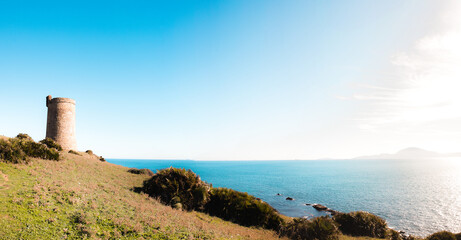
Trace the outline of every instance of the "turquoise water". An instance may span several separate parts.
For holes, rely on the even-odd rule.
[[[216,187],[225,187],[249,193],[264,200],[285,215],[296,217],[305,216],[309,217],[318,216],[323,214],[304,203],[319,203],[336,210],[344,212],[362,210],[371,212],[386,219],[389,225],[395,229],[422,236],[441,230],[448,230],[454,232],[461,232],[461,160],[434,160],[430,161],[390,160],[329,160],[307,161],[199,161],[177,160],[146,160],[108,159],[109,162],[129,167],[146,168],[153,170],[165,168],[170,166],[190,169],[201,176],[202,180],[212,183]],[[294,197],[294,201],[285,200],[287,196]],[[283,196],[277,196],[278,192]]]

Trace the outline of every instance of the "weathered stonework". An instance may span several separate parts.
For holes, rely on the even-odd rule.
[[[63,147],[63,149],[70,150],[77,150],[77,147],[75,135],[75,100],[68,98],[53,98],[49,95],[46,99],[46,106],[48,107],[47,124],[46,137],[53,139]]]

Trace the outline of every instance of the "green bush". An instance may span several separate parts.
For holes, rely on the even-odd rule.
[[[0,160],[11,163],[25,163],[29,162],[29,159],[22,149],[18,146],[17,145],[13,145],[11,141],[7,140],[4,140],[0,139]]]
[[[33,158],[38,158],[52,160],[59,160],[59,153],[57,150],[48,148],[45,144],[35,142],[31,140],[25,139],[23,139],[13,138],[8,140],[15,146],[23,150],[26,155]]]
[[[231,189],[223,188],[213,188],[211,191],[210,199],[205,208],[207,213],[245,226],[258,226],[270,229],[279,230],[284,223],[283,219],[278,214],[276,210],[268,204],[246,193],[236,191]]]
[[[457,240],[457,237],[453,233],[446,231],[440,231],[442,232],[438,232],[431,235],[426,238],[428,240]]]
[[[155,174],[149,169],[143,169],[131,168],[127,171],[134,174],[142,174],[150,176],[152,176]]]
[[[318,217],[311,220],[300,218],[295,218],[293,221],[282,228],[281,233],[282,236],[286,236],[294,240],[338,240],[339,231],[334,221],[329,217],[324,216],[322,217]]]
[[[39,158],[53,160],[59,160],[59,152],[55,149],[49,148],[44,144],[35,142],[29,137],[25,134],[20,134],[15,138],[11,138],[7,140],[0,140],[0,158],[7,162],[16,163],[26,163],[30,161],[29,157],[35,158]]]
[[[201,180],[199,176],[189,170],[174,168],[171,167],[166,169],[158,170],[156,174],[151,178],[145,181],[141,190],[153,197],[158,197],[160,201],[175,208],[187,210],[202,210],[209,198],[209,192],[210,186]]]
[[[46,138],[40,141],[40,143],[42,143],[46,145],[47,147],[51,149],[52,148],[57,149],[55,150],[61,151],[63,150],[61,145],[57,143],[57,142],[50,138]]]
[[[384,219],[370,213],[361,211],[356,212],[342,213],[335,215],[333,219],[339,224],[339,228],[344,234],[348,234],[354,236],[365,236],[383,238],[386,236],[387,229],[387,225]]]
[[[28,134],[22,133],[20,133],[15,137],[22,140],[26,140],[33,141],[33,140]]]

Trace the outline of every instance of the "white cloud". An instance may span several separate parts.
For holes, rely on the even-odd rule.
[[[361,87],[364,93],[354,95],[353,99],[363,101],[367,107],[357,119],[361,128],[366,130],[381,131],[401,131],[437,134],[450,134],[461,131],[461,81],[461,17],[461,4],[454,1],[449,10],[442,15],[444,21],[437,32],[429,34],[415,42],[414,46],[407,51],[397,53],[392,58],[393,72],[389,75],[393,77],[384,81],[378,86],[365,85]]]

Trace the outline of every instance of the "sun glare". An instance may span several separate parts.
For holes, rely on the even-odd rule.
[[[355,99],[369,102],[370,108],[360,120],[360,126],[366,126],[366,130],[392,130],[399,129],[403,126],[420,126],[422,131],[426,130],[427,125],[431,125],[432,130],[442,132],[447,121],[452,122],[461,118],[461,96],[460,92],[461,86],[461,18],[461,3],[454,0],[441,16],[442,20],[439,27],[415,42],[413,48],[395,54],[391,61],[395,70],[394,79],[388,79],[380,86],[367,87],[369,93],[362,95],[355,95]],[[459,123],[455,129],[461,130]]]

